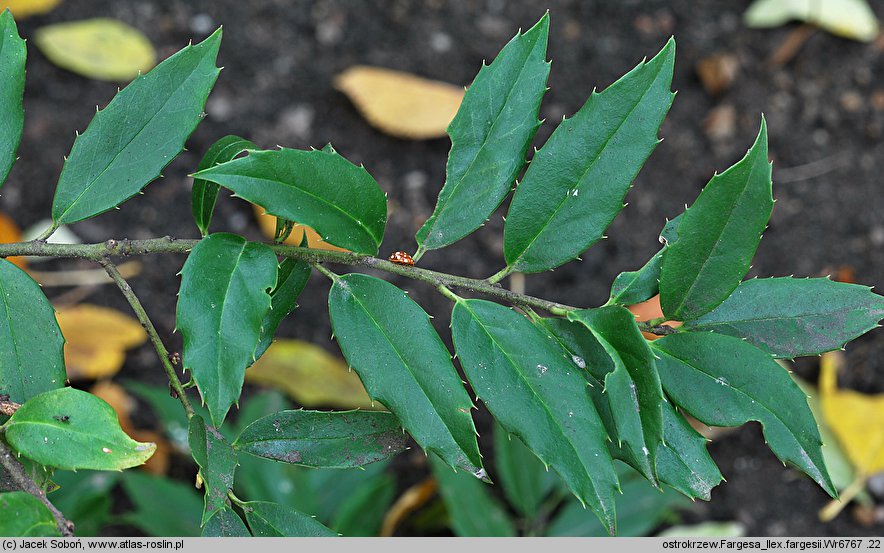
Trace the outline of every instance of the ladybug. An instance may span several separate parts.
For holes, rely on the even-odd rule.
[[[389,261],[398,264],[408,266],[414,266],[415,263],[412,257],[407,252],[401,251],[397,251],[390,255]]]

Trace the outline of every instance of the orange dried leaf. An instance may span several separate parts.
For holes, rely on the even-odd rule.
[[[663,317],[659,294],[642,303],[631,305],[626,308],[633,313],[637,321],[643,322]],[[660,336],[645,332],[641,332],[646,339],[653,340],[658,339]],[[665,321],[663,324],[673,327],[678,327],[683,323],[676,321]]]
[[[0,243],[13,243],[21,241],[21,233],[20,229],[13,220],[0,211]],[[10,257],[6,259],[19,267],[24,269],[26,265],[26,260],[22,257]]]
[[[113,375],[120,369],[125,359],[125,351],[143,344],[147,338],[146,333],[137,320],[112,309],[86,304],[60,308],[57,313],[58,323],[66,340],[65,349],[65,360],[68,376],[71,380],[82,379],[94,379]]]

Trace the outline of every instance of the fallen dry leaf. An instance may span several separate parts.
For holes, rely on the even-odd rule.
[[[718,96],[730,87],[737,75],[739,68],[739,61],[736,56],[730,53],[719,53],[703,58],[697,63],[696,70],[698,76],[705,90],[712,96]]]
[[[456,114],[464,96],[464,88],[447,83],[425,79],[408,73],[370,66],[354,66],[335,77],[334,86],[348,96],[369,123],[384,132],[400,138],[411,139],[427,139],[444,137],[449,124]]]
[[[435,495],[437,487],[437,481],[433,478],[428,478],[407,489],[394,503],[389,509],[385,515],[379,535],[382,537],[389,537],[393,535],[400,524],[412,513],[420,508],[425,504]]]
[[[60,4],[62,0],[7,0],[4,2],[0,2],[0,11],[6,8],[9,8],[16,20],[21,20],[34,15],[41,15],[50,11]]]
[[[289,340],[283,339],[273,343],[264,354],[246,372],[245,381],[252,384],[271,386],[285,392],[302,405],[308,407],[372,408],[372,403],[356,373],[351,371],[343,359],[333,355],[318,346],[298,340]],[[374,408],[381,408],[380,404],[375,403]]]
[[[21,231],[14,221],[2,212],[0,212],[0,243],[12,243],[21,241]],[[6,259],[19,267],[23,269],[26,267],[26,260],[22,257],[8,257]]]
[[[865,0],[756,0],[747,10],[744,15],[744,21],[749,27],[763,28],[780,26],[792,20],[798,20],[813,24],[838,36],[855,40],[870,42],[877,37],[879,30],[879,23],[874,13]]]
[[[125,359],[125,351],[143,344],[147,338],[146,333],[137,320],[112,309],[88,304],[82,304],[74,306],[58,308],[57,319],[66,341],[64,349],[65,361],[69,379],[95,379],[112,375],[119,371]]]
[[[294,246],[298,246],[301,244],[305,231],[307,234],[308,247],[315,249],[322,249],[332,251],[349,251],[323,241],[321,237],[316,231],[309,227],[295,223],[292,231],[289,237],[282,243]],[[263,235],[269,240],[273,240],[275,236],[277,218],[266,213],[264,209],[259,206],[253,204],[254,212],[260,229]]]

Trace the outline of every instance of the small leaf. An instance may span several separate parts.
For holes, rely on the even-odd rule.
[[[4,83],[0,89],[0,188],[4,183],[16,159],[18,147],[22,136],[24,117],[22,102],[24,88],[26,51],[25,41],[19,37],[15,21],[9,10],[4,10],[0,15],[0,82]]]
[[[361,466],[392,457],[405,450],[406,437],[396,418],[391,413],[365,411],[330,412],[290,410],[269,415],[254,422],[244,429],[233,445],[238,450],[257,456],[298,465],[328,468],[349,468]]]
[[[5,437],[13,448],[27,457],[44,465],[69,470],[87,469],[96,470],[120,470],[141,465],[152,455],[157,446],[152,443],[138,443],[127,436],[120,428],[115,412],[107,403],[89,393],[71,388],[62,388],[43,393],[29,400],[19,408],[5,425]]]
[[[538,23],[526,32],[518,34],[503,48],[490,66],[484,64],[466,93],[457,115],[448,127],[452,145],[446,168],[446,179],[433,213],[415,235],[420,251],[437,249],[456,242],[482,225],[510,192],[515,180],[525,163],[525,155],[540,123],[538,119],[539,107],[545,90],[551,64],[545,60],[549,30],[549,15],[545,14]]]
[[[123,521],[141,530],[151,536],[165,537],[174,536],[183,537],[200,535],[200,516],[203,506],[203,502],[192,485],[170,479],[152,476],[139,471],[126,471],[121,476],[123,488],[136,510],[121,517]]]
[[[217,232],[202,240],[190,253],[181,272],[182,279],[177,308],[177,325],[183,336],[183,366],[191,371],[215,425],[220,425],[231,405],[239,399],[246,367],[253,363],[264,319],[272,303],[268,292],[276,285],[277,271],[277,260],[271,249],[262,244],[248,242],[240,236]]]
[[[260,358],[270,346],[277,329],[284,318],[297,307],[297,300],[307,283],[311,274],[311,267],[304,261],[290,258],[286,258],[278,265],[277,282],[274,288],[270,291],[271,303],[270,309],[265,315],[261,329],[261,333],[255,354],[255,358]]]
[[[660,235],[660,240],[665,246],[656,254],[638,271],[620,273],[615,279],[611,288],[610,298],[607,303],[612,304],[631,305],[643,302],[659,294],[659,282],[664,251],[677,240],[677,228],[683,215],[680,215],[667,223]]]
[[[0,511],[4,515],[0,520],[0,536],[11,537],[45,537],[60,536],[55,520],[48,508],[35,497],[26,492],[16,491],[17,492],[0,493]]]
[[[524,518],[535,519],[543,502],[556,484],[556,478],[519,438],[512,436],[497,424],[494,430],[495,465],[499,476],[498,480],[508,501]]]
[[[747,10],[744,15],[744,20],[747,26],[757,28],[776,27],[784,24],[791,20],[799,20],[816,25],[838,36],[860,41],[871,42],[879,35],[879,23],[873,11],[865,0],[827,0],[819,2],[812,0],[756,0]]]
[[[308,226],[302,225],[295,223],[293,227],[292,232],[283,242],[284,244],[333,251],[350,251],[325,242],[317,232]],[[276,229],[278,218],[272,215],[267,214],[263,208],[253,204],[253,211],[262,234],[269,240],[273,240],[276,235]]]
[[[78,74],[95,79],[113,81],[128,81],[150,70],[156,64],[156,53],[150,41],[138,30],[118,20],[106,18],[98,18],[86,20],[53,24],[39,28],[34,35],[34,41],[43,54],[54,64]]]
[[[220,510],[224,510],[229,505],[227,494],[233,489],[234,475],[237,465],[237,455],[234,449],[215,428],[209,425],[198,415],[194,415],[190,420],[189,429],[189,441],[192,457],[200,468],[199,473],[205,489],[204,506],[201,523],[204,527],[211,517]]]
[[[6,260],[0,260],[0,332],[0,394],[7,394],[13,402],[23,403],[42,392],[63,387],[66,379],[63,352],[64,339],[57,323],[54,311],[39,286],[25,272]]]
[[[723,302],[737,287],[747,272],[773,208],[771,189],[771,165],[768,160],[766,123],[763,118],[757,139],[744,158],[723,173],[715,175],[691,207],[687,209],[678,228],[678,240],[665,254],[661,271],[660,298],[663,311],[667,318],[682,321],[691,320],[707,313]]]
[[[249,151],[248,155],[198,172],[193,177],[217,183],[245,199],[262,207],[270,214],[310,226],[318,231],[326,241],[352,251],[373,255],[377,253],[384,233],[387,213],[385,194],[364,167],[354,165],[334,151],[318,150],[307,151],[282,148],[278,150]]]
[[[20,21],[34,15],[41,15],[51,11],[60,4],[62,0],[5,0],[1,5],[9,8],[17,20]]]
[[[338,536],[334,532],[311,517],[284,505],[264,502],[247,502],[243,508],[252,534],[256,537],[315,537]]]
[[[422,78],[408,73],[370,66],[353,66],[334,78],[334,86],[349,97],[369,123],[380,130],[398,138],[421,140],[446,136],[446,129],[456,114],[464,97],[464,87]]]
[[[68,376],[71,380],[84,379],[90,380],[112,376],[120,370],[125,359],[125,351],[136,347],[146,342],[147,334],[139,322],[134,318],[109,308],[87,304],[59,308],[56,314],[59,326],[66,339],[64,350]]]
[[[219,189],[219,185],[202,179],[194,179],[192,187],[192,210],[195,221],[203,236],[207,236]],[[250,141],[233,135],[227,135],[214,143],[207,151],[200,162],[197,171],[207,169],[217,164],[230,161],[248,149],[257,149],[256,145]]]
[[[490,488],[470,474],[455,471],[435,456],[430,456],[430,464],[435,478],[438,483],[441,496],[448,512],[451,527],[456,536],[463,537],[514,537],[516,533],[513,523],[500,503],[491,495]]]
[[[657,450],[656,470],[659,480],[691,498],[698,498],[707,501],[711,500],[711,489],[718,485],[723,479],[722,475],[706,449],[707,440],[691,427],[690,423],[668,402],[663,402],[663,442]]]
[[[310,407],[371,408],[372,402],[356,373],[350,371],[344,360],[311,343],[298,340],[282,339],[271,344],[265,354],[246,371],[245,381],[251,384],[274,387],[285,392],[302,406]]]
[[[242,519],[230,507],[225,507],[215,513],[205,524],[202,531],[201,537],[251,537],[251,534]]]
[[[517,436],[546,464],[555,469],[578,499],[590,507],[613,534],[615,529],[614,494],[618,484],[606,443],[608,436],[590,397],[588,385],[575,364],[547,335],[536,328],[525,318],[508,308],[483,300],[462,300],[457,302],[452,313],[452,336],[463,369],[477,395],[505,430]]]
[[[337,278],[329,293],[329,312],[335,336],[347,361],[359,375],[371,397],[380,401],[397,416],[402,425],[423,449],[439,454],[448,465],[477,473],[482,466],[476,438],[476,432],[470,413],[473,405],[452,363],[450,354],[431,324],[428,315],[400,289],[385,281],[365,275],[353,273]]]
[[[720,305],[710,312],[686,323],[683,328],[702,332],[711,331],[743,338],[776,357],[785,358],[813,355],[841,348],[848,342],[878,326],[878,322],[884,318],[884,297],[873,293],[869,287],[830,281],[825,279],[768,278],[745,281]]]
[[[804,394],[785,370],[765,353],[738,338],[712,333],[678,333],[661,338],[651,344],[658,356],[657,365],[664,388],[673,402],[703,423],[714,426],[738,426],[752,420],[762,423],[766,441],[778,458],[793,465],[810,476],[828,493],[834,497],[836,492],[830,481],[822,456],[820,435]]]
[[[136,194],[145,186],[159,176],[161,170],[182,151],[185,141],[201,120],[206,100],[220,70],[214,65],[222,35],[220,29],[200,44],[186,47],[163,62],[144,76],[139,77],[117,94],[104,110],[97,112],[86,131],[78,136],[64,165],[56,190],[52,208],[52,217],[55,224],[66,224],[89,218],[113,208]]]
[[[605,230],[624,205],[623,200],[636,175],[659,142],[658,131],[675,95],[670,91],[675,55],[675,42],[671,40],[651,61],[643,62],[601,93],[594,92],[580,110],[570,119],[564,120],[534,157],[516,191],[506,219],[504,248],[507,265],[516,271],[533,273],[551,269],[573,259],[601,238]]]

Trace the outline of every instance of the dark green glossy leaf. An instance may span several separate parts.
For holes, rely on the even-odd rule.
[[[111,517],[110,512],[112,504],[111,497],[111,490],[119,480],[121,473],[114,471],[56,471],[52,479],[60,488],[50,494],[49,499],[66,517],[74,523],[76,536],[99,536]]]
[[[332,468],[349,468],[361,466],[392,457],[405,450],[406,437],[395,416],[388,412],[365,411],[323,412],[319,411],[291,410],[272,414],[257,420],[245,428],[234,443],[235,449],[257,456],[305,466]]]
[[[200,514],[203,508],[203,502],[192,484],[150,475],[140,471],[127,471],[122,474],[123,488],[134,507],[134,511],[123,516],[121,520],[139,529],[150,536],[169,537],[194,537],[201,535],[200,522]]]
[[[248,242],[240,236],[224,233],[216,233],[200,241],[188,257],[181,272],[182,279],[177,308],[177,326],[183,337],[183,366],[190,370],[211,415],[212,422],[217,426],[222,423],[231,405],[239,399],[246,368],[253,363],[264,320],[271,304],[270,290],[277,284],[277,260],[271,249],[262,244]]]
[[[779,459],[795,466],[810,476],[833,497],[837,495],[828,475],[822,456],[820,434],[804,394],[785,370],[766,353],[737,338],[713,333],[677,333],[654,341],[652,346],[658,356],[657,365],[667,395],[681,408],[705,424],[716,426],[738,426],[753,420],[762,423],[766,442]]]
[[[545,90],[551,64],[545,60],[549,27],[549,15],[545,14],[538,23],[524,34],[518,34],[504,47],[490,66],[484,65],[467,91],[456,116],[447,129],[452,142],[446,169],[446,181],[440,193],[434,212],[416,234],[419,252],[440,248],[460,240],[483,224],[509,193],[525,162],[525,155],[540,123],[538,119],[539,107]]]
[[[516,535],[513,523],[502,506],[491,494],[489,487],[468,473],[456,472],[436,457],[431,455],[430,462],[433,474],[438,484],[440,493],[449,515],[451,528],[456,535],[462,537],[511,537]]]
[[[202,530],[201,537],[251,537],[251,534],[242,519],[230,507],[225,507],[214,514],[206,523]]]
[[[0,188],[4,183],[16,159],[17,150],[22,136],[24,117],[22,102],[25,80],[25,70],[26,50],[25,41],[20,38],[15,22],[10,12],[7,8],[0,15],[0,84],[0,155]]]
[[[663,256],[667,247],[672,245],[677,239],[677,228],[683,215],[681,214],[667,223],[660,235],[660,240],[665,246],[656,254],[639,270],[620,273],[615,279],[612,285],[611,292],[608,304],[632,305],[646,301],[659,293],[659,282]]]
[[[249,151],[248,155],[196,173],[194,177],[217,183],[245,199],[264,208],[269,214],[312,227],[329,243],[356,252],[375,255],[383,238],[387,212],[385,194],[364,167],[354,165],[332,149],[307,151],[282,148],[278,150]]]
[[[183,150],[185,141],[201,120],[206,101],[220,70],[214,65],[222,37],[220,29],[200,44],[186,47],[163,62],[146,74],[137,78],[116,95],[106,108],[97,112],[86,131],[78,136],[64,165],[56,190],[52,208],[52,219],[57,224],[66,224],[89,218],[113,208],[138,193],[141,189],[159,176],[161,171]]]
[[[207,235],[219,189],[219,185],[202,179],[194,179],[192,187],[192,210],[195,221],[203,236]],[[216,142],[209,148],[198,165],[198,171],[210,168],[217,164],[224,163],[233,159],[247,149],[258,149],[256,145],[250,141],[233,135],[227,135]]]
[[[400,289],[385,281],[362,274],[348,274],[336,279],[329,294],[329,312],[335,336],[347,361],[359,375],[372,399],[379,401],[396,415],[403,426],[425,450],[439,454],[449,465],[476,473],[482,466],[470,411],[474,407],[452,363],[450,354],[432,326],[426,313]]]
[[[624,205],[623,201],[633,180],[659,141],[658,131],[675,95],[670,91],[675,55],[675,43],[671,39],[656,57],[639,65],[601,93],[594,92],[580,110],[570,119],[563,120],[545,144],[534,156],[522,181],[518,186],[506,219],[504,246],[507,263],[513,270],[532,273],[548,270],[573,259],[603,236],[605,230]]]
[[[369,537],[378,535],[384,518],[396,496],[396,480],[391,474],[381,474],[370,479],[353,489],[341,503],[330,525],[334,530],[344,536],[360,536]]]
[[[519,314],[498,304],[481,300],[459,300],[452,311],[452,336],[463,369],[477,395],[506,431],[516,435],[546,464],[555,469],[578,499],[593,509],[613,533],[615,525],[614,493],[618,485],[611,458],[606,445],[608,436],[590,397],[587,383],[574,361],[554,342]]]
[[[773,207],[771,173],[768,151],[766,124],[763,118],[760,131],[755,142],[744,158],[724,172],[714,176],[691,207],[687,209],[678,228],[678,240],[666,252],[661,270],[660,299],[663,312],[668,319],[687,321],[707,313],[723,302],[737,287],[748,271]]]
[[[884,297],[872,292],[870,287],[835,282],[825,279],[768,278],[743,281],[728,299],[712,311],[687,323],[685,329],[700,331],[711,331],[743,338],[776,357],[787,358],[818,354],[841,348],[848,342],[876,327],[884,315]]]
[[[0,260],[0,394],[8,394],[13,402],[22,403],[43,392],[63,387],[66,379],[63,351],[64,339],[57,323],[54,310],[38,285],[29,275],[7,260]]]
[[[307,283],[311,274],[311,268],[306,262],[286,257],[278,266],[277,282],[275,287],[270,291],[271,301],[271,308],[265,315],[258,345],[254,357],[259,359],[271,344],[281,321],[297,307],[297,300]]]
[[[261,502],[247,502],[243,508],[252,534],[257,537],[315,537],[336,536],[337,534],[311,517],[286,506],[273,503]]]
[[[511,435],[499,425],[495,425],[494,437],[495,464],[497,471],[497,483],[500,484],[509,503],[523,516],[529,519],[535,519],[543,501],[555,486],[556,478],[519,438]]]
[[[227,496],[229,491],[233,489],[234,475],[237,465],[237,458],[236,451],[215,428],[208,424],[199,415],[195,415],[190,419],[189,432],[189,441],[192,457],[200,468],[199,473],[205,490],[204,501],[204,506],[201,524],[205,525],[214,514],[228,507],[229,503]]]
[[[140,443],[133,440],[121,430],[116,414],[110,405],[92,394],[68,387],[42,393],[29,400],[19,408],[6,424],[5,436],[12,448],[29,458],[43,465],[64,469],[121,470],[143,464],[155,451],[156,445],[152,443]]]
[[[60,536],[56,523],[50,510],[35,497],[25,492],[18,491],[16,492],[0,493],[0,513],[4,513],[0,520],[0,536],[9,537],[43,537]],[[11,550],[8,546],[4,549]]]
[[[659,480],[691,498],[698,498],[708,501],[711,497],[711,489],[718,485],[723,479],[722,475],[706,449],[707,440],[691,427],[690,423],[668,402],[663,402],[664,441],[657,450],[656,469]]]

